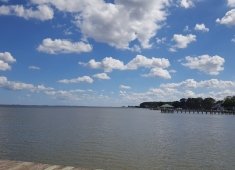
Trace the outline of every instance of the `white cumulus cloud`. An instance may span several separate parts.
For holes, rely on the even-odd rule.
[[[203,24],[196,24],[194,28],[196,31],[209,32],[209,28],[206,27],[205,24],[201,23]]]
[[[195,5],[193,0],[180,0],[180,6],[183,8],[187,8],[185,9],[190,8],[195,6]]]
[[[4,71],[12,69],[11,68],[11,66],[7,63],[1,60],[0,61],[0,71]]]
[[[182,49],[187,48],[189,44],[196,41],[196,35],[190,34],[185,35],[179,34],[174,34],[172,40],[173,41],[175,42],[175,46],[174,44],[173,47],[169,50],[174,51],[176,51],[178,49]]]
[[[12,53],[6,52],[2,52],[4,53],[0,53],[0,60],[1,60],[8,63],[12,63],[16,62],[16,59],[10,54]]]
[[[36,87],[33,85],[32,84],[19,82],[9,81],[8,80],[6,77],[2,76],[0,76],[0,87],[3,88],[11,90],[36,90]]]
[[[165,44],[167,39],[166,37],[158,38],[157,36],[156,41],[158,45]]]
[[[119,87],[121,89],[127,90],[131,89],[131,87],[126,85],[121,84]]]
[[[161,84],[160,87],[163,88],[169,88],[174,89],[178,88],[183,89],[193,89],[202,88],[217,89],[221,90],[222,89],[230,89],[235,88],[235,82],[231,81],[226,81],[222,80],[214,79],[205,80],[197,81],[193,79],[187,79],[178,83],[171,83]]]
[[[144,77],[160,77],[166,79],[171,79],[171,75],[170,75],[169,71],[161,68],[152,68],[148,74],[143,74]]]
[[[135,70],[141,68],[148,68],[150,69],[149,73],[145,74],[144,74],[141,76],[148,77],[158,77],[166,79],[170,79],[172,77],[167,69],[169,66],[170,68],[170,63],[168,59],[164,58],[155,58],[157,57],[148,58],[142,55],[138,55],[130,61],[125,65],[125,69],[128,70]]]
[[[87,90],[78,89],[70,90],[62,90],[56,89],[42,85],[34,85],[34,84],[17,81],[11,81],[6,78],[8,77],[0,76],[0,88],[1,88],[12,91],[27,91],[33,93],[41,93],[46,95],[52,97],[52,99],[58,99],[61,101],[67,101],[67,103],[72,103],[70,102],[77,104],[77,102],[85,101],[84,104],[87,104],[87,101],[91,102],[98,99],[101,103],[105,101],[104,100],[108,99],[108,96],[102,95],[104,94],[99,94],[95,92],[92,92],[94,91],[89,89]]]
[[[46,5],[39,5],[35,8],[37,9],[30,8],[26,8],[22,5],[3,5],[1,6],[0,7],[0,15],[11,15],[21,17],[25,19],[37,19],[42,21],[49,20],[53,19],[54,14],[53,9]]]
[[[229,7],[235,7],[235,0],[227,0],[227,3]]]
[[[50,38],[47,38],[42,41],[42,44],[39,45],[37,49],[38,51],[51,54],[69,53],[77,53],[88,52],[92,51],[92,46],[89,44],[82,42],[72,42],[68,40],[64,39],[54,39],[54,40]]]
[[[11,54],[12,53],[6,52],[0,52],[0,70],[2,71],[11,70],[11,65],[9,65],[13,63],[17,61],[16,60]]]
[[[114,70],[124,70],[125,68],[124,63],[121,61],[117,59],[115,59],[111,57],[106,57],[101,61],[95,61],[95,59],[91,59],[88,63],[79,63],[81,64],[89,67],[93,69],[102,69],[106,72],[110,72]]]
[[[104,80],[108,80],[111,78],[105,73],[100,73],[93,75],[93,77],[99,79]]]
[[[229,26],[234,26],[235,24],[235,9],[232,9],[226,13],[225,16],[220,19],[218,17],[216,20],[217,23]]]
[[[166,68],[170,66],[170,63],[168,59],[164,58],[155,58],[157,57],[148,58],[142,55],[138,55],[126,64],[126,69],[134,70],[140,68],[140,67],[151,68],[158,67],[162,68]]]
[[[94,82],[94,80],[89,76],[81,76],[83,77],[79,77],[72,79],[64,79],[57,81],[60,83],[68,84],[75,83],[82,83],[80,82],[89,83],[90,84]]]
[[[120,91],[120,96],[122,100],[128,102],[136,104],[138,104],[144,101],[171,101],[178,100],[182,98],[195,97],[212,97],[218,100],[224,99],[224,97],[233,95],[234,94],[235,86],[235,82],[233,81],[220,80],[216,79],[203,80],[199,81],[192,79],[187,79],[185,80],[180,82],[159,84],[161,85],[160,86],[153,88],[148,89],[147,91],[141,92],[136,92]]]
[[[162,28],[163,24],[166,19],[168,14],[167,9],[170,4],[170,0],[150,0],[146,1],[140,0],[116,0],[112,3],[109,3],[102,0],[75,0],[71,1],[63,0],[58,1],[56,0],[31,0],[32,3],[41,5],[44,4],[54,6],[58,11],[73,13],[75,17],[74,19],[77,27],[80,29],[84,37],[91,38],[99,42],[106,43],[117,48],[124,49],[133,49],[130,47],[130,43],[136,40],[139,41],[142,48],[149,48],[153,45],[149,42],[156,34],[158,30]]]
[[[170,63],[168,59],[164,58],[155,58],[157,57],[148,58],[142,55],[138,55],[135,57],[126,64],[124,64],[124,62],[117,59],[115,59],[111,57],[107,57],[100,61],[95,61],[95,59],[93,59],[89,61],[86,63],[79,63],[79,64],[90,67],[90,68],[95,69],[103,69],[105,73],[106,72],[110,72],[114,70],[136,70],[140,68],[145,68],[150,69],[150,72],[148,74],[144,74],[143,76],[148,77],[160,77],[168,79],[171,78],[169,71],[168,72],[167,68],[170,67]]]
[[[207,55],[203,55],[196,57],[187,56],[185,59],[185,62],[181,64],[191,69],[195,69],[203,72],[210,75],[217,75],[222,71],[224,70],[223,64],[224,66],[225,59],[217,55],[213,56],[210,56],[206,54]]]

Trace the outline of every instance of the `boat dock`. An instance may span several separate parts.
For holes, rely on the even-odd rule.
[[[4,160],[0,160],[0,170],[90,170],[92,169],[80,168],[70,166],[54,165],[45,164],[39,163],[28,162],[16,161]]]
[[[192,114],[209,114],[214,115],[212,114],[223,115],[235,115],[235,111],[231,111],[225,110],[225,111],[209,110],[198,110],[182,109],[173,109],[169,108],[171,109],[161,109],[161,113],[179,113],[184,114],[182,113],[187,114],[185,113]]]

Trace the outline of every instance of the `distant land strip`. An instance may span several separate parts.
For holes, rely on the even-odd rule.
[[[228,96],[222,100],[217,100],[213,98],[209,97],[205,98],[200,97],[194,98],[183,98],[178,101],[166,102],[162,101],[156,102],[158,101],[148,102],[144,102],[139,105],[140,108],[147,108],[157,110],[161,110],[162,107],[164,107],[164,105],[168,105],[172,109],[193,111],[209,111],[234,112],[235,110],[235,96]]]

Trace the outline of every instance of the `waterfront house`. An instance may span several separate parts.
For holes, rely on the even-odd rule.
[[[224,109],[223,105],[222,107],[222,102],[218,102],[220,103],[216,103],[216,104],[212,106],[212,110],[221,111],[225,110]]]
[[[165,105],[160,106],[161,112],[168,113],[173,113],[174,111],[174,107],[173,106],[168,104],[163,104]]]

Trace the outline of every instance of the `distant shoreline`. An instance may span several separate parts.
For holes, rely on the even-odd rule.
[[[37,108],[38,107],[60,107],[60,108],[64,107],[79,108],[129,108],[127,107],[123,107],[119,106],[121,107],[115,106],[117,107],[113,106],[82,106],[66,105],[29,105],[13,104],[0,104],[0,107],[20,107],[24,108],[31,107]]]

